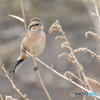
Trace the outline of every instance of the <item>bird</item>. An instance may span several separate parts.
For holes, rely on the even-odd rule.
[[[19,57],[18,57],[16,62],[12,68],[11,67],[10,72],[14,73],[15,75],[16,71],[17,66],[25,60],[29,58],[29,56],[26,52],[26,50],[32,55],[34,56],[34,59],[42,54],[45,48],[46,42],[46,35],[44,31],[44,23],[41,19],[37,17],[33,17],[30,21],[30,22],[27,29],[27,34],[25,34],[25,35],[21,42],[20,51]],[[37,65],[35,68],[34,66],[34,70],[37,70],[38,69]]]

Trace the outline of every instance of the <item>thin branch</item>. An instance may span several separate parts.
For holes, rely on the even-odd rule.
[[[97,0],[83,0],[84,3],[87,9],[92,16],[94,24],[95,24],[95,28],[98,30],[100,27],[100,16],[97,5]]]
[[[27,25],[25,15],[24,8],[24,4],[23,0],[21,0],[21,5],[22,13],[24,21],[24,26],[26,33],[27,31]]]
[[[50,95],[48,91],[49,90],[47,90],[42,78],[39,70],[38,67],[36,60],[36,59],[37,58],[32,55],[34,65],[34,69],[36,72],[39,78],[39,80],[41,84],[44,91],[48,98],[48,100],[52,100]]]
[[[36,57],[36,61],[37,61],[43,65],[47,68],[52,72],[60,77],[65,80],[73,84],[81,89],[82,89],[87,92],[91,92],[91,91],[83,87],[72,80],[66,77],[62,74],[61,74],[57,71],[51,67],[41,60],[37,58]],[[32,56],[27,50],[26,53],[32,57]],[[97,97],[99,100],[100,98],[100,96],[94,96]]]
[[[9,76],[3,64],[1,66],[0,65],[1,69],[4,73],[7,78],[15,91],[25,100],[29,100],[26,95],[27,94],[22,94],[20,90],[20,89],[17,88],[13,81]]]
[[[46,88],[42,78],[41,75],[39,71],[39,70],[38,68],[37,72],[40,82],[48,98],[48,100],[52,100],[50,95],[47,89]]]
[[[94,6],[95,10],[99,23],[100,23],[100,15],[98,9],[96,0],[94,0],[92,1]]]

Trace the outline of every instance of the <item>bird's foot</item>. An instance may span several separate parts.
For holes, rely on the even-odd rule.
[[[9,70],[9,73],[14,75],[15,73],[15,71],[13,70]]]
[[[38,66],[35,66],[34,69],[34,71],[37,71],[38,70]]]

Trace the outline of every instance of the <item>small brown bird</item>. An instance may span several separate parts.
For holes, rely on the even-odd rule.
[[[13,67],[11,68],[10,72],[16,73],[15,72],[15,71],[18,65],[26,59],[30,57],[29,56],[25,51],[26,50],[35,57],[37,57],[41,55],[44,50],[46,42],[46,36],[44,30],[43,32],[44,27],[44,23],[41,21],[42,20],[37,17],[33,17],[35,18],[32,18],[28,27],[28,31],[24,38],[23,39],[21,43],[21,51],[20,55],[17,60],[17,61]],[[36,69],[38,68],[34,68],[34,70]]]

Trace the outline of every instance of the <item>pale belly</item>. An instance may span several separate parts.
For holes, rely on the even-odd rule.
[[[40,56],[43,52],[45,48],[45,40],[41,39],[37,41],[36,41],[34,45],[33,44],[31,53],[35,56]]]

